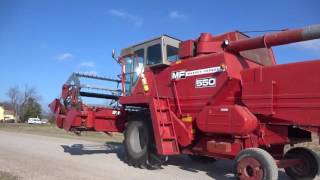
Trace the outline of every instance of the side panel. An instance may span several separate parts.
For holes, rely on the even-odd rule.
[[[320,126],[320,60],[315,61],[303,62],[280,65],[269,67],[258,68],[241,71],[243,88],[242,97],[244,103],[253,114],[258,114],[269,117],[269,123],[288,124],[306,126]]]
[[[258,122],[256,117],[245,107],[237,105],[230,105],[228,106],[208,106],[203,109],[197,117],[197,124],[200,130],[207,132],[225,134],[242,135],[250,133],[256,129]]]

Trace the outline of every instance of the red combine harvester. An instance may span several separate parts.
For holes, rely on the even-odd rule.
[[[63,87],[61,97],[53,101],[50,106],[55,115],[58,128],[78,133],[82,131],[117,132],[124,132],[124,145],[127,163],[135,167],[157,169],[171,155],[187,154],[193,159],[235,159],[235,173],[241,180],[278,180],[278,168],[284,168],[287,175],[295,179],[314,179],[319,173],[319,161],[317,155],[310,149],[294,146],[294,144],[311,141],[313,133],[320,135],[320,60],[277,65],[271,47],[297,42],[320,38],[320,24],[299,29],[284,31],[251,38],[240,32],[231,32],[215,36],[203,32],[198,39],[182,41],[166,35],[123,49],[120,57],[113,56],[123,68],[119,79],[114,79],[74,73]],[[121,90],[85,85],[80,82],[82,78],[89,78],[123,85]],[[89,106],[82,101],[82,96],[108,99],[112,106]],[[284,145],[291,145],[291,149],[285,152]]]

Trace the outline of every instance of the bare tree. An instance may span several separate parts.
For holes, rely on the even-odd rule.
[[[25,88],[23,93],[22,102],[21,106],[23,107],[27,102],[28,101],[31,99],[35,101],[39,101],[40,100],[40,96],[38,96],[37,92],[35,87],[30,87],[27,85],[25,85]]]
[[[9,104],[10,102],[11,107],[13,107],[13,111],[16,118],[19,122],[24,122],[30,117],[36,116],[40,116],[41,112],[41,107],[39,103],[40,99],[41,99],[37,92],[35,87],[30,87],[26,84],[23,92],[21,92],[18,86],[10,88],[7,93],[7,95],[10,99]]]
[[[4,109],[13,111],[14,108],[11,103],[7,101],[2,101],[4,102],[0,102],[0,106],[3,106],[4,108]]]
[[[18,86],[14,87],[11,87],[7,92],[7,96],[9,97],[9,101],[11,105],[13,108],[14,116],[18,118],[16,119],[19,119],[18,114],[20,110],[21,97],[21,93]]]
[[[40,116],[41,112],[41,107],[39,103],[40,99],[41,99],[37,92],[36,88],[34,87],[30,87],[27,85],[26,84],[23,92],[22,99],[20,106],[19,116],[20,116],[22,122],[27,121],[28,118],[31,117],[35,117]]]

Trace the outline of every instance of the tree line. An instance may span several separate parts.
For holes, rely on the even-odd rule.
[[[5,105],[5,109],[9,109],[13,111],[15,117],[17,122],[25,122],[30,118],[38,117],[41,118],[42,110],[40,103],[41,98],[37,92],[35,87],[30,87],[26,85],[22,91],[18,86],[9,88],[6,94],[9,100],[9,101],[1,103],[4,107]]]

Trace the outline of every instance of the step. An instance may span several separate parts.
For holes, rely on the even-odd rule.
[[[161,148],[159,149],[159,153],[165,155],[170,155],[179,154],[178,142],[175,134],[169,104],[166,98],[161,98],[161,100],[159,100],[155,98],[152,105],[154,107],[150,107],[153,109],[152,112],[154,120],[157,121],[158,126],[156,127],[158,132],[160,133],[158,137],[159,137],[159,140],[156,140],[158,147],[160,144]]]

